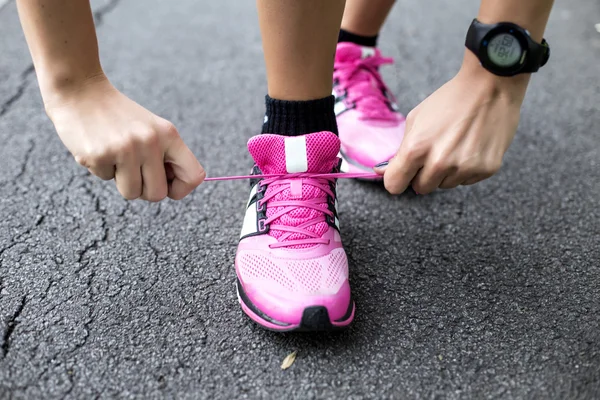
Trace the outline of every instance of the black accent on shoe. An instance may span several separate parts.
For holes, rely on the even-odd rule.
[[[343,42],[349,42],[354,43],[358,45],[372,47],[376,47],[377,43],[378,35],[372,36],[362,36],[353,33],[340,28],[338,39],[338,43]]]
[[[264,313],[253,304],[248,297],[242,287],[241,282],[237,278],[237,288],[238,294],[240,298],[248,308],[258,316],[266,321],[279,326],[285,327],[292,325],[290,324],[278,321],[270,317]]]
[[[313,331],[327,331],[332,330],[333,327],[330,321],[329,315],[326,307],[322,306],[313,306],[305,308],[303,313],[301,322],[300,327],[306,330]]]
[[[328,196],[328,208],[333,214],[333,216],[326,215],[326,221],[328,225],[335,229],[339,232],[339,228],[336,223],[336,219],[339,219],[338,210],[337,212],[335,201],[337,197],[337,179],[333,179],[335,180],[329,182],[329,189],[333,192],[334,196]],[[342,159],[337,159],[339,160],[336,166],[332,169],[331,173],[340,173],[341,169]]]
[[[339,327],[332,324],[327,309],[323,306],[313,306],[305,308],[299,327],[286,329],[284,328],[292,326],[290,324],[278,321],[268,316],[254,305],[250,300],[244,290],[238,277],[236,281],[238,295],[240,299],[254,314],[268,322],[282,327],[284,329],[271,329],[280,332],[292,332],[336,331],[348,328],[346,326]],[[335,322],[342,322],[346,321],[351,317],[354,310],[354,300],[350,298],[348,309],[342,318],[335,320]],[[265,327],[261,325],[264,329],[269,329]]]
[[[262,175],[262,171],[260,169],[257,165],[254,165],[251,171],[251,175],[257,175],[257,177],[255,178],[251,178],[249,181],[250,185],[250,188],[254,187],[259,181],[263,179],[259,176]]]
[[[328,131],[338,135],[338,130],[334,108],[335,100],[333,95],[321,99],[302,101],[296,101],[280,100],[274,99],[267,95],[265,100],[266,108],[266,113],[262,129],[262,133],[267,133],[278,134],[288,136],[296,136],[323,131]]]
[[[340,318],[334,321],[340,323],[346,321],[351,317],[354,310],[354,302],[352,296],[350,299],[349,306],[345,314]]]

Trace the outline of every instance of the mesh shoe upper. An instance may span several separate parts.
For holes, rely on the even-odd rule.
[[[289,241],[306,239],[308,237],[301,233],[292,233],[285,236],[286,231],[277,227],[297,227],[313,220],[317,223],[304,227],[320,237],[325,233],[329,226],[323,217],[324,212],[328,211],[328,197],[332,197],[327,193],[331,181],[324,179],[298,178],[294,184],[289,180],[273,180],[269,183],[264,196],[269,199],[266,209],[266,216],[270,218],[275,217],[271,222],[271,228],[268,234],[276,238]],[[306,172],[313,173],[324,173],[331,172],[338,163],[339,141],[336,136],[328,132],[320,132],[296,138],[287,138],[293,140],[302,139],[306,140]],[[284,174],[288,172],[287,167],[285,138],[279,135],[272,135],[266,134],[253,137],[248,144],[248,149],[260,170],[265,174]],[[301,205],[301,202],[313,201],[318,207],[313,208]],[[291,193],[294,186],[301,188],[301,193]],[[291,245],[296,248],[310,246],[310,242],[304,245]],[[295,201],[297,205],[285,206],[286,202]]]
[[[256,183],[260,199],[250,203],[246,212],[264,220],[256,226],[266,225],[266,229],[242,236],[236,257],[236,271],[247,295],[257,307],[272,318],[289,323],[299,323],[304,308],[317,305],[326,307],[332,320],[344,315],[350,302],[347,259],[336,224],[335,205],[335,181],[331,178],[310,177],[311,175],[332,172],[340,162],[337,156],[340,146],[338,137],[331,132],[319,132],[292,138],[278,135],[265,134],[249,139],[248,148],[264,177]],[[268,176],[273,174],[289,174],[281,178]]]

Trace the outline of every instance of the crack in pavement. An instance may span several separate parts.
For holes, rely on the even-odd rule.
[[[0,118],[7,113],[15,102],[16,102],[21,98],[30,82],[29,77],[35,70],[32,62],[20,75],[21,81],[17,87],[16,92],[0,105]]]
[[[6,114],[12,107],[23,95],[25,91],[31,82],[30,76],[35,72],[35,67],[31,62],[24,71],[20,75],[20,82],[14,94],[1,104],[0,105],[0,117]],[[95,21],[95,26],[97,30],[103,23],[104,17],[113,10],[114,10],[120,1],[121,0],[112,0],[92,13]]]
[[[102,235],[99,239],[95,239],[88,245],[84,247],[84,249],[79,252],[76,262],[82,264],[85,256],[90,250],[98,248],[99,243],[107,242],[109,228],[107,227],[106,214],[106,210],[103,210],[100,206],[100,202],[99,197],[93,194],[89,188],[88,189],[89,194],[92,195],[95,200],[95,210],[100,216],[101,220],[101,224],[100,228],[102,231]],[[87,264],[86,262],[76,273],[80,272]]]
[[[32,154],[35,148],[35,142],[31,139],[29,139],[29,147],[26,152],[23,161],[20,166],[20,170],[17,174],[12,180],[13,184],[17,185],[16,184],[18,180],[26,173],[28,164]]]
[[[3,265],[3,254],[7,251],[20,244],[23,244],[28,235],[42,224],[45,219],[45,215],[38,215],[35,222],[33,226],[26,227],[26,230],[18,234],[11,238],[11,242],[5,246],[0,248],[0,267],[4,266]]]
[[[110,12],[117,6],[120,1],[121,0],[112,0],[107,3],[107,4],[93,12],[94,19],[96,23],[96,28],[97,28],[102,25],[102,24],[104,20],[104,16]]]
[[[76,351],[85,346],[90,335],[90,324],[95,320],[94,313],[94,305],[92,289],[92,282],[95,277],[96,273],[94,269],[91,269],[91,271],[86,282],[86,290],[89,296],[89,302],[88,307],[87,320],[83,323],[83,327],[85,332],[82,343],[75,343],[75,348],[70,352],[72,353]]]
[[[9,317],[3,336],[3,343],[1,347],[2,349],[3,358],[7,358],[6,357],[10,349],[11,337],[13,333],[15,328],[19,322],[17,320],[21,314],[27,302],[27,298],[24,296],[21,301],[20,305],[17,308],[13,315]]]

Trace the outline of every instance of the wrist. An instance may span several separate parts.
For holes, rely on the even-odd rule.
[[[84,71],[73,71],[69,69],[58,70],[55,68],[52,72],[47,72],[48,70],[41,68],[42,72],[38,74],[38,79],[41,93],[45,107],[48,108],[67,101],[71,98],[77,96],[83,89],[93,85],[108,83],[108,79],[100,67]]]
[[[524,98],[531,74],[520,74],[509,77],[498,76],[485,69],[481,64],[479,60],[468,48],[465,53],[462,65],[457,75],[458,78],[466,81],[471,85],[476,85],[480,88],[489,92],[490,97],[502,97],[510,103],[520,107]]]
[[[42,91],[44,106],[46,113],[51,121],[56,122],[54,118],[61,109],[75,107],[79,104],[90,104],[84,100],[91,98],[108,95],[116,90],[104,74],[100,73],[74,82],[70,78],[68,83],[64,83],[56,87],[48,88]]]
[[[104,73],[101,70],[100,72],[76,78],[75,77],[63,75],[63,77],[52,82],[46,82],[46,85],[40,84],[44,106],[47,114],[52,119],[52,111],[65,105],[76,104],[82,96],[86,96],[92,93],[108,92],[114,88]]]

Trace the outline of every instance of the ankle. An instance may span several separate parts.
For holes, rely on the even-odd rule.
[[[376,47],[377,43],[378,35],[371,36],[359,35],[344,29],[340,29],[338,39],[338,43],[344,42],[348,42],[356,44],[362,46],[372,47]]]
[[[267,95],[266,98],[266,111],[262,129],[262,133],[273,133],[288,136],[297,136],[315,132],[328,131],[337,135],[338,131],[334,109],[334,96],[328,96],[322,99],[303,101],[294,101],[274,99]]]

